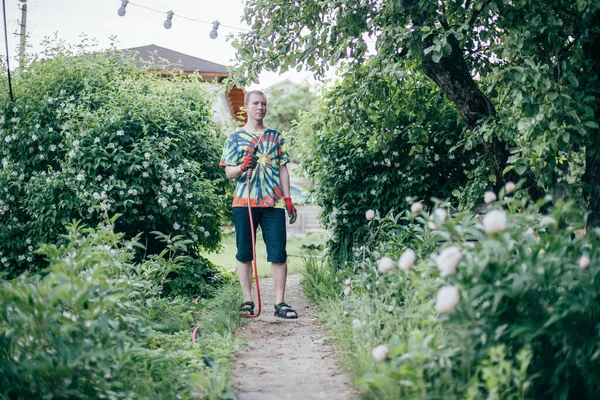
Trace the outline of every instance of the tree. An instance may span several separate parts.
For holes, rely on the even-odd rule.
[[[269,110],[266,119],[267,125],[275,128],[283,132],[289,145],[290,154],[294,160],[297,158],[296,154],[295,145],[298,141],[298,137],[299,133],[296,125],[302,113],[308,111],[315,99],[315,97],[310,86],[305,84],[301,85],[289,81],[285,81],[281,83],[270,87],[264,91],[269,100]]]
[[[466,134],[466,144],[483,148],[498,177],[498,184],[517,175],[527,178],[533,191],[554,189],[558,183],[568,182],[572,191],[583,190],[589,212],[588,226],[600,226],[600,136],[598,131],[600,75],[600,3],[593,0],[564,1],[508,0],[463,1],[395,0],[311,1],[256,0],[248,2],[244,18],[252,30],[240,35],[235,43],[238,53],[236,70],[241,80],[256,80],[261,70],[309,69],[321,77],[331,65],[347,63],[351,66],[363,63],[369,57],[367,42],[370,38],[375,41],[376,54],[372,57],[400,69],[408,59],[417,62],[424,73],[437,84],[456,105],[470,130]],[[584,180],[580,188],[577,179]],[[579,154],[586,160],[580,163]]]
[[[294,131],[294,122],[298,120],[301,113],[309,110],[315,98],[310,86],[305,84],[301,85],[292,83],[285,80],[282,84],[272,86],[264,90],[269,100],[269,109],[266,121],[269,126],[275,127],[283,133],[288,134]]]

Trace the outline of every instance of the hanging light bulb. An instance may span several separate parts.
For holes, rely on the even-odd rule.
[[[126,8],[129,1],[130,0],[122,0],[121,2],[121,6],[118,10],[118,12],[117,12],[119,16],[125,16],[126,12]]]
[[[163,25],[165,29],[170,29],[172,26],[172,19],[174,15],[174,12],[172,11],[168,11],[167,14],[167,18],[164,23]]]
[[[213,29],[210,31],[209,36],[210,38],[214,40],[215,39],[218,37],[218,29],[220,24],[219,21],[214,21],[213,24]]]

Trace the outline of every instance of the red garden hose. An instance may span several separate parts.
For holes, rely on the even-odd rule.
[[[259,282],[257,265],[256,246],[255,232],[254,227],[252,214],[251,201],[250,203],[251,196],[251,192],[250,183],[252,175],[252,169],[249,169],[247,174],[248,200],[248,207],[249,219],[251,231],[252,244],[253,258],[253,274],[255,278],[256,284],[257,299],[258,305],[256,313],[252,315],[248,314],[244,314],[244,317],[249,318],[255,318],[259,316],[261,312],[261,299]],[[196,341],[199,336],[199,324],[192,330],[192,343],[196,343]],[[261,134],[253,151],[255,154],[261,139],[263,134]]]
[[[247,175],[248,210],[249,216],[252,242],[253,260],[253,272],[255,279],[256,285],[257,299],[257,303],[258,309],[256,313],[251,315],[247,313],[243,315],[248,318],[255,318],[259,316],[261,312],[261,299],[257,265],[256,246],[255,233],[252,214],[252,210],[250,201],[251,197],[250,181],[252,176],[252,171],[250,168]]]

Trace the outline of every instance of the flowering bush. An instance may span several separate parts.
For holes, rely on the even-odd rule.
[[[116,228],[130,238],[140,233],[147,252],[151,254],[160,252],[164,245],[151,235],[152,231],[183,235],[192,240],[190,255],[198,254],[198,248],[215,249],[220,243],[219,225],[225,205],[221,200],[229,187],[218,163],[222,140],[211,120],[210,97],[195,77],[171,76],[168,81],[139,69],[122,53],[74,54],[63,48],[50,59],[35,61],[15,77],[15,102],[10,102],[4,94],[0,99],[0,160],[0,265],[13,275],[33,265],[34,250],[39,242],[55,243],[67,222],[77,218],[94,225],[106,214],[120,214]]]
[[[367,236],[365,218],[371,220],[377,213],[385,214],[391,210],[397,212],[408,207],[406,196],[414,196],[416,200],[427,200],[434,195],[441,198],[453,198],[452,193],[459,194],[470,179],[476,197],[481,196],[489,184],[481,156],[476,149],[466,151],[458,144],[463,127],[455,107],[441,96],[438,90],[423,80],[419,72],[391,71],[384,66],[370,65],[357,69],[334,88],[325,94],[320,102],[301,121],[300,130],[309,141],[303,144],[303,166],[307,175],[315,181],[314,194],[316,202],[323,208],[322,220],[333,236],[329,247],[333,254],[346,254],[354,246],[360,246]],[[416,201],[413,205],[414,213],[425,205]],[[461,199],[465,205],[475,197],[465,195]],[[482,169],[474,177],[469,173],[477,168]]]
[[[483,217],[467,211],[450,215],[438,212],[413,214],[407,210],[397,215],[390,214],[375,221],[363,221],[369,230],[377,230],[381,242],[371,242],[356,254],[348,268],[329,278],[321,276],[321,285],[327,288],[326,279],[336,280],[341,287],[341,276],[351,280],[353,292],[330,308],[338,316],[343,308],[345,317],[325,316],[333,320],[334,336],[342,338],[339,345],[353,349],[350,357],[360,372],[358,382],[377,398],[438,398],[445,395],[454,398],[596,398],[600,396],[600,345],[597,339],[600,319],[600,228],[581,234],[584,223],[583,215],[569,203],[548,198],[533,202],[522,192],[509,185],[487,206]],[[377,356],[378,364],[367,364],[376,355],[367,353],[381,345],[387,346],[386,361]],[[385,259],[398,260],[398,267],[381,271],[376,261]],[[446,204],[440,201],[434,206],[443,210]]]

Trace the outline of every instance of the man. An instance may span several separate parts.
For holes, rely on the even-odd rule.
[[[290,319],[298,319],[298,313],[284,301],[287,271],[285,208],[292,224],[296,221],[297,212],[290,197],[290,181],[289,172],[286,165],[290,160],[285,143],[280,132],[265,126],[263,121],[267,111],[267,98],[261,91],[250,91],[246,96],[244,102],[248,119],[246,124],[229,136],[224,148],[220,163],[229,179],[237,179],[233,203],[233,217],[236,234],[237,252],[236,256],[238,276],[244,296],[242,311],[250,315],[254,315],[254,305],[251,292],[252,274],[251,263],[253,259],[252,238],[248,208],[248,199],[251,205],[254,233],[260,225],[267,250],[267,261],[271,262],[271,267],[275,297],[275,316]],[[250,200],[248,196],[248,174],[251,174],[250,187]]]

